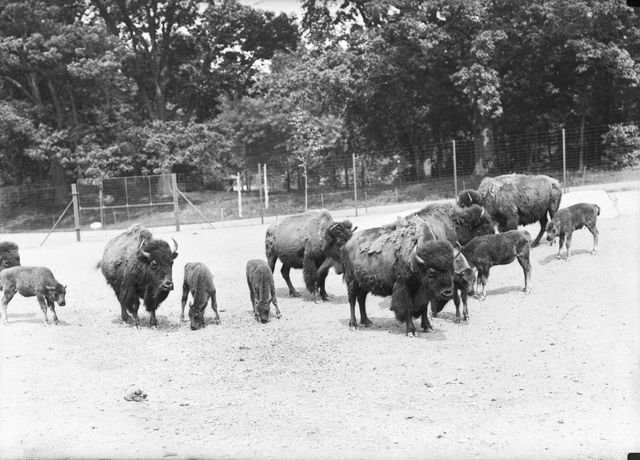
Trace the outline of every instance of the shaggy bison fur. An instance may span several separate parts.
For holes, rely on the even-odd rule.
[[[386,226],[363,230],[354,234],[344,247],[344,280],[347,285],[350,308],[350,327],[358,328],[355,313],[355,301],[359,304],[361,323],[368,327],[372,324],[366,313],[366,297],[368,293],[379,296],[392,296],[391,307],[398,321],[406,323],[406,335],[410,332],[415,335],[413,319],[422,316],[422,327],[427,331],[430,327],[426,313],[430,301],[450,299],[453,294],[453,248],[447,240],[442,223],[430,217],[423,218],[412,216]]]
[[[52,311],[55,325],[60,323],[55,310],[55,302],[61,306],[65,306],[66,287],[56,280],[50,269],[43,267],[16,266],[3,270],[0,274],[0,291],[2,291],[2,297],[0,301],[2,309],[2,320],[4,324],[8,324],[7,315],[7,306],[17,292],[26,297],[36,297],[43,313],[43,319],[44,325],[48,325],[47,307]]]
[[[335,222],[329,212],[325,210],[315,210],[287,217],[269,226],[266,233],[265,246],[267,262],[273,273],[278,257],[282,263],[281,273],[286,282],[291,296],[300,296],[290,281],[289,272],[291,268],[302,268],[304,281],[307,288],[315,296],[318,289],[323,300],[327,300],[327,294],[325,288],[325,280],[331,265],[335,266],[337,271],[341,271],[342,263],[342,248],[351,236],[353,231],[351,222],[347,220],[340,222]]]
[[[112,287],[121,306],[121,317],[124,322],[132,322],[139,328],[138,309],[142,298],[146,309],[150,314],[150,325],[157,328],[156,310],[165,299],[173,288],[172,275],[173,260],[178,256],[176,240],[172,251],[167,242],[153,238],[150,231],[138,224],[134,224],[123,233],[110,240],[105,247],[102,260],[99,265],[108,284]]]
[[[573,231],[585,227],[590,231],[593,236],[593,247],[592,254],[597,253],[599,232],[596,226],[597,218],[600,214],[600,209],[598,205],[587,203],[579,203],[559,210],[546,227],[548,241],[553,241],[555,237],[559,237],[559,244],[557,258],[560,258],[560,252],[566,239],[566,260],[569,260],[572,237]]]
[[[263,323],[268,322],[270,313],[270,304],[273,303],[275,310],[275,316],[280,319],[281,313],[277,304],[273,275],[271,270],[265,261],[258,259],[252,259],[247,262],[246,269],[246,275],[255,319]]]
[[[192,330],[197,330],[205,327],[204,316],[204,312],[210,300],[215,316],[214,321],[215,325],[220,323],[220,318],[218,312],[216,297],[216,289],[214,285],[213,276],[211,272],[205,264],[198,262],[188,263],[184,266],[183,288],[181,303],[181,321],[184,321],[184,311],[189,294],[192,296],[192,301],[189,305],[189,310],[190,326]]]
[[[553,218],[559,208],[562,194],[562,189],[559,181],[544,175],[533,175],[511,174],[483,179],[477,191],[467,190],[460,193],[457,200],[459,206],[468,206],[472,204],[478,204],[484,207],[491,216],[497,222],[501,232],[517,229],[518,225],[528,225],[540,221],[540,230],[531,247],[538,246],[541,237],[545,231],[548,220]]]
[[[529,259],[531,243],[531,235],[526,231],[512,230],[500,234],[486,235],[475,238],[461,250],[472,268],[478,268],[478,283],[482,286],[481,297],[486,298],[486,285],[491,267],[497,265],[507,265],[517,259],[524,272],[525,293],[530,291],[531,264]]]
[[[7,268],[20,265],[19,247],[16,243],[5,241],[7,242],[0,242],[0,271]]]

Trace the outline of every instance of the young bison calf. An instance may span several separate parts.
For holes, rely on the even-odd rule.
[[[594,244],[592,254],[597,252],[599,232],[596,227],[597,216],[600,216],[600,208],[596,204],[580,203],[559,210],[552,220],[546,225],[547,236],[547,240],[553,242],[556,236],[559,236],[559,244],[557,257],[559,260],[561,250],[566,238],[566,261],[569,260],[573,230],[581,229],[584,225],[592,233]]]
[[[197,330],[205,327],[204,318],[204,312],[210,299],[212,308],[215,314],[214,323],[219,325],[220,321],[217,308],[216,291],[213,280],[213,276],[209,269],[202,263],[186,263],[184,270],[183,292],[181,302],[181,321],[184,321],[184,311],[189,293],[192,295],[192,301],[189,306],[189,310],[190,326],[192,330]]]
[[[465,258],[459,253],[454,258],[454,269],[453,286],[454,288],[453,299],[456,309],[456,323],[460,323],[460,312],[459,307],[461,298],[463,305],[463,319],[468,321],[468,306],[467,308],[468,295],[474,293],[473,287],[476,280],[475,274]],[[440,300],[436,302],[432,302],[432,313],[434,317],[443,309],[447,301]]]
[[[263,323],[268,322],[270,311],[270,302],[274,305],[276,312],[275,316],[280,319],[281,315],[277,302],[273,276],[270,268],[265,261],[258,259],[252,259],[247,262],[246,271],[247,281],[255,319]]]
[[[481,299],[486,298],[486,285],[491,267],[497,265],[506,265],[517,259],[523,269],[525,281],[524,291],[528,293],[530,289],[529,284],[531,273],[531,264],[529,258],[531,246],[531,235],[526,231],[513,230],[499,234],[485,235],[476,237],[461,250],[472,268],[478,268],[478,283],[482,286]]]
[[[0,301],[2,308],[2,322],[7,326],[7,306],[16,293],[20,293],[23,297],[29,297],[36,296],[43,313],[43,319],[44,325],[48,325],[47,309],[47,305],[53,314],[55,324],[59,324],[59,320],[55,311],[55,302],[61,306],[65,305],[66,286],[64,286],[57,281],[50,270],[45,267],[35,267],[17,266],[2,270],[0,273],[0,289],[3,293]]]

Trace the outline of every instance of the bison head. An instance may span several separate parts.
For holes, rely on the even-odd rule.
[[[454,257],[454,284],[455,288],[465,292],[468,294],[473,294],[474,290],[474,284],[476,280],[475,272],[471,268],[463,254],[461,252],[459,247],[458,251]]]
[[[175,240],[172,238],[174,245],[173,252],[170,248],[168,243],[161,240],[153,239],[145,243],[145,240],[142,241],[137,253],[138,259],[144,263],[145,273],[149,283],[147,289],[151,289],[152,297],[160,301],[164,300],[173,288],[172,275],[172,268],[174,259],[178,256],[177,250],[178,246]]]
[[[201,329],[205,327],[204,318],[204,311],[206,307],[206,303],[202,306],[194,306],[192,302],[189,305],[189,310],[190,326],[191,330],[197,330]]]
[[[343,262],[342,249],[348,240],[351,238],[357,227],[353,228],[352,223],[348,220],[332,223],[328,228],[325,233],[323,245],[323,251],[326,257],[333,259],[335,262],[336,271],[343,266]]]
[[[52,301],[56,303],[61,306],[66,306],[66,286],[59,284],[55,286],[45,286],[47,299]]]
[[[260,300],[256,302],[256,306],[255,319],[262,323],[266,323],[269,321],[270,309],[270,305],[271,301],[270,299],[266,301]]]
[[[426,288],[432,298],[443,300],[449,300],[453,295],[453,284],[454,266],[453,264],[454,252],[451,244],[446,241],[430,241],[413,247],[410,259],[410,268],[413,273],[418,274],[420,284]]]
[[[19,250],[18,245],[12,242],[0,242],[0,272],[4,269],[9,268],[15,266],[20,266],[20,261]]]
[[[482,199],[480,194],[474,190],[465,190],[460,192],[458,196],[456,201],[458,206],[463,207],[469,207],[475,204],[481,204]]]
[[[546,229],[547,235],[546,237],[547,241],[552,241],[558,236],[559,232],[559,226],[557,221],[552,220],[547,223]]]
[[[477,236],[496,233],[496,224],[485,208],[477,205],[471,205],[470,207],[462,208],[458,208],[452,217],[455,226],[456,238],[462,245],[465,245]]]

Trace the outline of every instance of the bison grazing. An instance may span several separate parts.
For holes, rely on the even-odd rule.
[[[139,224],[135,224],[126,231],[108,242],[105,248],[102,260],[100,264],[101,270],[107,282],[113,289],[121,306],[121,316],[123,321],[128,322],[132,321],[138,328],[140,323],[137,312],[139,307],[139,300],[143,299],[146,310],[150,312],[150,325],[157,327],[157,322],[155,311],[173,288],[172,275],[173,262],[177,255],[177,244],[174,239],[174,250],[172,251],[167,242],[153,238],[151,233]]]
[[[531,275],[531,264],[529,259],[531,242],[531,235],[526,231],[513,230],[500,234],[480,236],[475,238],[461,250],[472,268],[477,268],[478,272],[478,282],[482,287],[481,297],[486,298],[486,285],[489,275],[490,267],[497,265],[507,265],[517,259],[523,269],[525,285],[524,291],[529,292],[530,288],[529,284]]]
[[[7,268],[20,265],[19,249],[18,245],[12,242],[0,242],[0,271]]]
[[[270,304],[274,304],[277,319],[281,317],[281,313],[277,304],[273,275],[269,266],[263,260],[257,259],[252,259],[247,262],[246,269],[246,275],[255,319],[263,323],[269,322]]]
[[[453,298],[456,309],[456,323],[460,323],[460,312],[459,307],[461,298],[463,305],[463,317],[465,321],[469,318],[467,303],[469,294],[473,294],[474,285],[476,278],[474,271],[470,267],[466,259],[460,251],[454,258],[454,276],[453,280],[454,292]],[[434,317],[444,308],[447,302],[446,300],[439,300],[431,304],[432,309],[432,313]]]
[[[476,236],[495,233],[495,225],[490,215],[480,206],[476,205],[472,205],[468,207],[459,207],[451,200],[445,200],[432,203],[413,214],[422,217],[429,216],[441,221],[455,230],[455,241],[449,241],[452,245],[457,242],[464,246]]]
[[[559,210],[547,225],[546,229],[548,241],[553,241],[555,237],[559,236],[559,245],[557,258],[560,258],[560,253],[566,237],[566,261],[569,260],[573,230],[580,229],[584,226],[592,233],[594,242],[592,254],[597,253],[599,232],[596,226],[597,218],[600,214],[600,208],[596,204],[580,203]]]
[[[430,301],[449,299],[453,294],[453,248],[444,236],[442,223],[429,217],[423,218],[411,216],[386,226],[363,230],[354,234],[344,247],[344,280],[347,284],[350,307],[350,327],[358,328],[355,313],[355,301],[359,304],[361,323],[368,327],[372,324],[366,313],[366,297],[368,293],[379,296],[392,296],[391,307],[398,321],[406,322],[406,332],[415,335],[414,318],[422,315],[423,321],[422,325],[425,330],[430,328],[426,314],[427,308]]]
[[[494,220],[498,223],[500,231],[516,230],[519,225],[528,225],[540,221],[541,228],[531,247],[537,246],[545,230],[548,220],[553,218],[558,210],[562,194],[562,190],[559,181],[544,175],[529,175],[511,174],[496,177],[483,179],[477,191],[469,190],[461,192],[458,196],[458,204],[464,207],[475,203],[484,207]]]
[[[202,263],[197,262],[193,263],[187,263],[184,268],[183,291],[181,301],[181,321],[184,321],[184,309],[190,292],[192,296],[192,301],[189,306],[189,310],[190,326],[192,330],[197,330],[205,327],[204,318],[204,311],[211,299],[211,306],[215,314],[214,323],[219,325],[220,319],[217,307],[216,292],[211,271]]]
[[[45,267],[34,267],[16,266],[3,270],[0,274],[0,289],[3,293],[0,303],[2,307],[2,322],[8,325],[7,314],[7,306],[16,293],[20,293],[23,297],[29,297],[36,296],[43,313],[43,319],[44,325],[48,325],[47,306],[51,311],[54,318],[54,323],[58,324],[59,320],[55,311],[55,302],[61,306],[65,306],[66,287],[57,281],[50,270]]]
[[[332,259],[338,269],[342,266],[342,256],[341,249],[353,233],[351,222],[347,220],[340,222],[335,222],[329,212],[325,210],[315,210],[287,217],[269,226],[266,233],[265,245],[267,262],[273,273],[278,257],[282,263],[281,273],[286,282],[291,296],[300,296],[290,281],[289,272],[291,268],[302,268],[304,279],[307,289],[315,295],[318,289],[323,300],[327,300],[327,294],[325,288],[325,280],[332,263],[324,263]]]

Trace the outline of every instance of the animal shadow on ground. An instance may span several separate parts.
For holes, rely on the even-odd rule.
[[[300,295],[299,297],[292,297],[289,293],[288,288],[276,288],[276,295],[278,299],[285,298],[296,298],[306,302],[314,302],[314,298],[312,294],[307,291],[305,286],[305,288],[296,288]],[[334,304],[342,304],[348,302],[348,297],[345,295],[335,295],[328,292],[328,300],[324,301],[318,297],[317,302],[326,302]]]
[[[455,312],[441,311],[436,318],[436,319],[443,320],[448,322],[455,323],[456,317]],[[461,319],[460,325],[464,325],[468,324],[469,320],[465,321],[466,320]],[[460,308],[462,309],[462,305]]]
[[[189,328],[189,321],[181,322],[178,318],[174,321],[170,321],[167,317],[156,313],[156,318],[158,322],[158,331],[171,332],[176,332],[184,327]],[[121,316],[119,315],[113,317],[112,324],[121,325],[119,326],[126,327],[135,328],[133,324],[122,321]],[[139,315],[140,321],[140,327],[141,329],[145,328],[150,329],[149,320],[149,316],[144,314]],[[212,319],[205,318],[206,325],[213,324]]]
[[[487,297],[496,295],[500,295],[509,293],[514,292],[523,292],[523,286],[521,285],[515,285],[511,286],[505,286],[498,288],[487,290]],[[486,300],[482,302],[486,302]]]
[[[35,313],[16,313],[14,314],[8,313],[8,319],[10,326],[12,323],[19,324],[29,323],[34,324],[42,324],[43,322],[41,314]],[[69,326],[69,323],[61,319],[59,320],[58,325],[54,323],[51,317],[49,317],[48,324],[52,326]]]
[[[373,317],[369,315],[369,318],[372,322],[374,326],[368,327],[358,324],[358,329],[351,332],[358,333],[387,333],[400,336],[404,336],[406,332],[406,327],[404,323],[400,323],[392,318]],[[443,341],[447,340],[446,336],[443,331],[436,328],[429,332],[424,332],[420,326],[420,319],[414,320],[414,322],[416,329],[416,336],[413,337],[410,333],[408,337],[415,338],[418,338],[430,341]],[[348,327],[349,321],[348,319],[342,319],[339,321],[344,327]]]
[[[566,262],[566,250],[563,246],[561,253],[561,259],[557,259],[557,253],[550,254],[539,261],[540,265],[546,265],[550,263],[555,261],[560,262]],[[584,254],[591,254],[591,250],[587,249],[581,249],[573,250],[572,248],[571,253],[570,261],[574,256]]]

